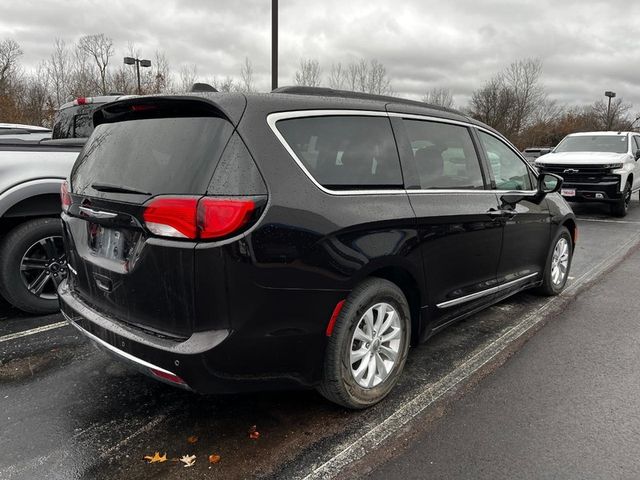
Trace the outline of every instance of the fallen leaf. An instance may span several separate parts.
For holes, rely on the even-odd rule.
[[[196,459],[196,455],[185,455],[180,458],[180,462],[185,463],[184,467],[190,467],[194,465]]]
[[[187,441],[189,444],[193,444],[197,443],[198,439],[198,437],[194,435],[187,437]]]
[[[208,458],[209,462],[213,464],[219,463],[221,459],[220,455],[215,454],[211,454]]]
[[[256,440],[257,439],[260,437],[260,432],[257,431],[257,427],[258,426],[254,425],[249,429],[248,435],[249,433],[249,438],[252,439]]]
[[[150,463],[159,463],[166,462],[167,460],[167,456],[166,452],[165,454],[161,456],[158,451],[152,456],[148,455],[144,456],[144,460],[147,460],[149,464]]]

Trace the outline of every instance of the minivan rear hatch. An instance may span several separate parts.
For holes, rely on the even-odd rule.
[[[97,111],[94,117],[95,129],[72,169],[67,192],[63,192],[64,232],[70,270],[69,285],[73,293],[89,306],[111,318],[159,335],[179,339],[188,337],[194,330],[196,311],[194,299],[194,249],[199,240],[196,219],[221,156],[234,131],[234,126],[220,109],[211,102],[195,98],[143,97],[110,104]],[[221,271],[212,273],[223,280]]]

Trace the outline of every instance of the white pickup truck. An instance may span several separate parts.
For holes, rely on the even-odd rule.
[[[633,192],[640,190],[640,133],[632,132],[583,132],[568,135],[548,154],[539,157],[534,163],[541,172],[559,174],[564,180],[561,192],[566,200],[576,202],[600,202],[609,203],[613,215],[621,217],[626,215]]]

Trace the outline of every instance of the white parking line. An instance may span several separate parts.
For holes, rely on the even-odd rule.
[[[579,222],[584,221],[590,222],[611,223],[632,224],[640,224],[640,221],[618,220],[602,219],[592,218],[578,217],[577,219]]]
[[[51,330],[62,327],[68,325],[68,321],[63,321],[51,324],[11,334],[0,337],[0,343],[35,334]]]
[[[466,381],[506,350],[511,345],[544,320],[548,311],[552,311],[554,307],[559,306],[568,293],[594,278],[601,272],[611,267],[627,253],[638,244],[639,235],[634,235],[631,239],[614,251],[612,255],[605,259],[583,274],[559,296],[551,299],[488,345],[482,348],[463,363],[437,382],[427,386],[383,420],[377,422],[369,431],[358,437],[353,436],[334,449],[331,457],[318,466],[312,466],[312,471],[304,472],[295,477],[305,480],[322,480],[334,478],[346,467],[374,450],[393,434],[400,432],[409,422],[447,393]]]

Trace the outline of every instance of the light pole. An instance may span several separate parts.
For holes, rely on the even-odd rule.
[[[607,130],[611,130],[611,119],[610,115],[611,99],[615,97],[616,97],[616,93],[612,91],[605,91],[605,96],[608,97],[607,121]]]
[[[139,96],[141,94],[140,71],[140,67],[151,67],[151,61],[149,60],[130,57],[124,57],[124,64],[131,65],[136,65],[137,81],[137,92]]]
[[[272,90],[278,88],[278,0],[272,0]]]

